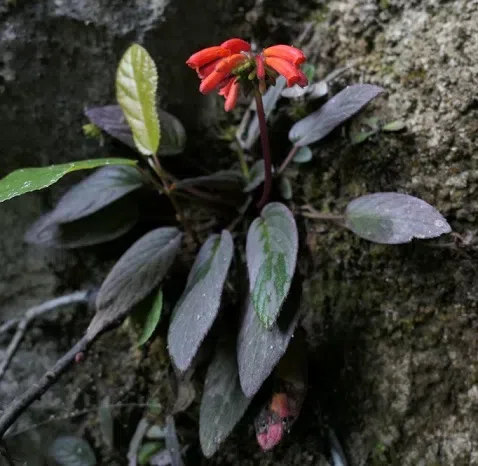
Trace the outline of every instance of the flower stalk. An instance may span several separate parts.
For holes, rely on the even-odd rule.
[[[265,173],[264,186],[262,196],[256,207],[260,209],[265,206],[269,199],[272,185],[272,165],[266,119],[263,105],[262,96],[259,89],[255,88],[255,96],[256,108],[259,124],[261,143],[264,163]]]

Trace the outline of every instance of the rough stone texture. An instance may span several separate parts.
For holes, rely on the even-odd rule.
[[[355,81],[383,85],[389,93],[367,110],[365,116],[377,115],[387,121],[400,118],[407,122],[407,132],[378,136],[362,145],[351,146],[340,130],[321,145],[312,164],[300,168],[296,201],[302,203],[304,198],[320,210],[341,212],[351,198],[370,192],[393,190],[416,195],[437,207],[467,243],[450,238],[390,247],[372,245],[330,224],[307,222],[310,264],[303,264],[307,276],[304,326],[309,336],[311,378],[309,395],[300,420],[278,450],[264,456],[252,443],[252,427],[242,424],[209,464],[325,465],[324,425],[330,424],[346,447],[351,465],[393,466],[478,466],[478,330],[476,260],[478,161],[477,142],[478,0],[390,0],[324,1],[307,16],[293,1],[282,11],[275,1],[257,0],[247,19],[255,37],[284,40],[300,31],[301,18],[313,22],[314,34],[307,51],[320,77],[350,62],[354,66],[333,85],[334,92]],[[18,1],[17,7],[0,6],[1,40],[9,46],[0,50],[4,91],[0,98],[3,125],[0,143],[4,171],[38,161],[43,163],[92,156],[97,147],[79,137],[81,107],[89,102],[103,103],[111,101],[114,67],[122,51],[130,41],[142,38],[157,59],[167,49],[161,70],[175,69],[171,105],[180,104],[182,91],[196,93],[197,82],[179,69],[189,50],[213,42],[217,17],[212,3],[201,3],[196,12],[186,12],[192,2],[186,1],[142,4],[126,1],[118,11],[113,2],[102,8],[95,2],[34,3]],[[19,237],[27,222],[52,201],[47,193],[0,206],[2,223],[13,229],[2,235],[2,254],[9,258],[0,273],[3,309],[22,309],[26,303],[51,295],[61,284],[46,258],[22,247]],[[111,357],[106,344],[99,352],[105,360],[93,359],[89,371],[98,363],[98,374],[74,382],[81,390],[104,383],[100,375]],[[108,372],[112,378],[100,391],[103,395],[115,384],[134,387],[127,375],[135,363],[128,361]],[[168,12],[205,36],[184,36],[187,27],[168,19]],[[363,116],[354,121],[352,129],[359,130]],[[187,114],[198,101],[188,100]],[[112,377],[117,369],[126,379]],[[230,10],[242,15],[236,3]],[[217,2],[217,12],[225,6]]]
[[[308,17],[314,24],[314,33],[307,50],[320,78],[347,63],[354,66],[332,86],[334,93],[351,83],[365,82],[384,86],[388,92],[353,122],[351,131],[360,130],[363,117],[378,116],[385,121],[401,119],[407,123],[406,132],[378,136],[362,145],[352,146],[341,130],[320,145],[313,163],[299,170],[298,184],[303,183],[303,191],[294,198],[302,204],[301,195],[318,210],[340,213],[351,199],[369,192],[398,191],[417,196],[437,207],[468,244],[455,249],[453,237],[401,246],[376,246],[325,222],[306,221],[310,265],[306,266],[306,315],[303,324],[309,336],[312,378],[307,402],[301,418],[286,441],[272,454],[253,453],[245,439],[253,433],[245,428],[235,435],[213,464],[269,465],[324,464],[323,423],[331,424],[346,448],[350,465],[391,466],[478,466],[478,337],[476,258],[478,164],[478,107],[476,97],[478,78],[478,2],[468,0],[446,1],[427,0],[327,1]]]

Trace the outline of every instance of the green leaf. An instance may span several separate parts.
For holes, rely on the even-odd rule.
[[[227,230],[223,230],[221,235],[215,234],[210,236],[201,248],[189,274],[185,290],[175,307],[168,334],[168,345],[170,354],[175,364],[179,370],[184,371],[189,367],[201,343],[213,324],[219,310],[224,285],[232,258],[234,245],[231,234]]]
[[[61,466],[93,466],[97,465],[94,453],[88,443],[84,440],[80,438],[72,436],[62,436],[55,439],[49,451],[50,456]]]
[[[359,132],[352,135],[351,138],[351,143],[352,145],[356,145],[360,144],[364,142],[372,136],[376,134],[378,132],[375,130],[373,131],[363,132]]]
[[[138,453],[138,463],[141,465],[145,465],[149,464],[149,461],[154,454],[158,452],[163,448],[163,444],[156,442],[145,442],[141,447]]]
[[[139,152],[145,155],[152,155],[158,150],[160,139],[160,126],[156,106],[156,93],[158,77],[156,67],[154,62],[146,50],[138,44],[132,44],[124,54],[119,64],[116,79],[116,94],[118,102],[122,108],[133,134],[134,141]]]
[[[91,169],[108,165],[136,165],[136,161],[130,159],[118,158],[110,158],[108,159],[93,159],[43,167],[27,168],[14,171],[0,180],[0,202],[4,201],[23,194],[45,188],[55,183],[65,175],[76,170]]]
[[[315,75],[315,66],[311,64],[307,63],[303,65],[302,66],[302,70],[306,76],[309,82],[310,83],[313,79]]]
[[[303,147],[299,147],[292,161],[296,163],[306,163],[312,160],[313,155],[311,150],[309,146],[301,146]]]
[[[96,300],[97,312],[89,326],[87,332],[89,336],[95,335],[109,325],[125,316],[156,287],[160,284],[173,262],[180,248],[182,234],[176,227],[161,227],[146,234],[130,247],[113,267],[100,288]]]
[[[138,346],[144,345],[149,339],[153,333],[157,326],[160,320],[162,312],[163,306],[163,294],[161,289],[160,289],[155,299],[151,308],[147,314],[142,333],[138,340]]]
[[[264,182],[265,176],[265,169],[264,162],[262,159],[255,162],[251,167],[250,172],[249,181],[242,191],[246,192],[250,192],[257,188],[260,184]],[[273,171],[274,173],[274,168]]]
[[[354,200],[348,204],[345,214],[345,226],[364,239],[381,244],[398,244],[410,242],[414,238],[424,239],[437,237],[445,233],[449,233],[451,228],[443,216],[433,207],[421,199],[404,194],[389,192],[387,193],[377,193],[366,195]]]
[[[396,120],[396,121],[391,122],[383,126],[382,130],[388,132],[397,132],[402,130],[406,128],[406,124],[405,122],[400,120]]]
[[[220,445],[228,436],[245,412],[251,400],[246,397],[242,391],[239,381],[238,371],[234,348],[229,346],[220,345],[212,362],[208,369],[200,409],[200,441],[202,450],[205,456],[209,458],[216,452]]]
[[[288,200],[292,199],[293,194],[291,182],[290,181],[288,177],[282,176],[280,179],[279,183],[279,187],[280,193],[283,199]]]
[[[259,318],[266,328],[271,328],[278,316],[283,302],[289,291],[296,265],[298,250],[298,236],[297,227],[293,215],[287,207],[280,203],[269,203],[262,211],[260,217],[255,219],[249,229],[247,237],[246,252],[250,291],[253,304]]]

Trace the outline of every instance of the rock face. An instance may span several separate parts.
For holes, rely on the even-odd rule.
[[[7,0],[0,2],[0,105],[1,124],[0,151],[1,156],[0,177],[15,169],[104,156],[97,143],[84,139],[81,128],[86,121],[82,114],[84,106],[109,104],[114,101],[114,80],[117,64],[124,51],[132,41],[144,44],[158,64],[161,102],[163,106],[169,107],[189,126],[198,120],[197,115],[204,100],[197,91],[197,77],[183,64],[188,56],[200,47],[225,39],[235,21],[241,16],[242,2],[204,2],[185,0],[66,0],[41,0],[37,1]],[[90,255],[54,254],[25,246],[22,239],[27,226],[50,206],[60,191],[77,178],[73,176],[54,188],[13,200],[0,205],[0,253],[2,260],[0,275],[0,322],[16,316],[30,306],[63,292],[73,285],[68,276],[80,287],[86,282],[98,282],[100,277],[80,277],[84,259],[89,265],[85,267],[92,272],[95,261]],[[33,333],[31,345],[43,344],[41,359],[34,360],[38,350],[18,353],[16,361],[0,386],[0,406],[6,405],[12,397],[33,383],[57,358],[82,331],[72,334],[61,342],[58,334],[49,334],[47,330]],[[44,419],[53,407],[60,404],[59,398],[47,395],[31,412],[44,410],[40,417]],[[62,332],[61,327],[55,326],[49,331]],[[23,418],[28,423],[32,424],[32,418]],[[9,338],[2,338],[2,345],[7,342]]]
[[[346,448],[351,465],[389,466],[478,465],[478,337],[478,293],[475,262],[477,257],[478,125],[477,79],[478,73],[478,0],[346,0],[322,1],[317,9],[300,16],[294,8],[279,10],[277,2],[259,0],[247,18],[256,37],[265,37],[264,25],[269,26],[273,39],[286,40],[288,26],[299,32],[304,18],[313,23],[313,35],[307,52],[320,77],[349,63],[352,67],[333,84],[334,93],[350,83],[366,82],[383,86],[389,91],[353,123],[356,130],[365,116],[405,120],[408,129],[402,133],[380,135],[356,147],[338,132],[321,145],[312,164],[299,169],[304,198],[316,208],[340,213],[351,199],[370,192],[401,191],[420,197],[439,209],[465,241],[450,238],[401,246],[377,246],[329,224],[307,223],[310,262],[307,269],[305,326],[311,347],[311,384],[304,412],[288,439],[268,456],[251,447],[251,429],[243,425],[209,464],[324,465],[323,422],[330,424]],[[142,41],[158,62],[162,89],[167,103],[192,122],[199,102],[195,77],[182,64],[190,51],[223,38],[221,32],[239,18],[244,2],[148,1],[54,1],[32,2],[17,0],[17,4],[0,4],[0,95],[2,174],[21,166],[97,156],[97,147],[80,136],[83,106],[112,102],[114,70],[122,51],[133,41]],[[0,272],[0,299],[2,318],[54,294],[62,283],[46,256],[23,246],[20,238],[27,224],[51,203],[51,194],[41,193],[0,205],[2,268]],[[54,359],[56,335],[52,335],[44,350],[46,364]],[[2,405],[8,399],[14,383],[18,391],[32,380],[9,380],[10,393],[0,395]],[[47,408],[53,409],[56,397],[46,397]],[[65,269],[71,266],[71,258],[63,258]]]

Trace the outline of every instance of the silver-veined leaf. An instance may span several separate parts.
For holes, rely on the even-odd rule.
[[[298,236],[297,227],[293,215],[287,207],[280,203],[270,203],[263,208],[260,216],[254,220],[249,229],[247,237],[246,252],[250,291],[252,302],[259,318],[266,328],[271,328],[278,316],[284,300],[288,294],[295,270],[298,250]]]
[[[266,329],[259,319],[250,298],[246,302],[246,307],[237,342],[237,355],[241,388],[248,398],[254,396],[271,373],[285,352],[296,328],[299,315],[298,310],[300,299],[300,293],[294,293],[286,303],[285,308],[276,322],[270,329]]]

